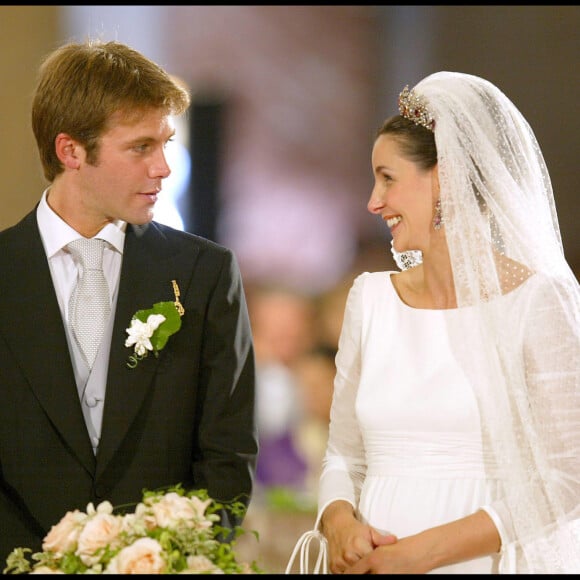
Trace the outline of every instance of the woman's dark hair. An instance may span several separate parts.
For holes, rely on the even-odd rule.
[[[437,163],[437,151],[433,132],[399,115],[395,115],[387,119],[378,130],[376,134],[376,138],[383,135],[389,135],[394,137],[397,141],[404,156],[416,163],[423,169],[427,170],[433,168]]]

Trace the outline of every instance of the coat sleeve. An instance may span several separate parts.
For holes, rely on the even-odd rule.
[[[6,558],[13,549],[19,547],[32,549],[33,552],[40,551],[42,540],[45,534],[40,526],[24,507],[19,506],[18,501],[12,498],[3,488],[0,492],[0,572],[6,567]]]
[[[247,507],[251,498],[258,448],[257,435],[254,418],[255,410],[255,364],[251,328],[240,271],[235,257],[230,250],[223,254],[224,260],[215,288],[209,301],[201,358],[200,403],[198,407],[200,425],[198,459],[193,466],[194,480],[199,487],[205,487],[213,498],[221,502],[241,501]],[[241,524],[241,517],[229,513],[225,526]]]

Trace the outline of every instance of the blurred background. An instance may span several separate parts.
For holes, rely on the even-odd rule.
[[[65,41],[94,37],[125,42],[159,63],[189,86],[193,98],[190,112],[179,121],[177,139],[170,152],[173,171],[164,188],[156,216],[161,222],[214,239],[234,249],[244,276],[255,338],[258,367],[258,413],[262,450],[258,467],[257,491],[245,525],[259,532],[259,539],[242,539],[240,549],[270,573],[283,572],[297,538],[315,523],[316,483],[325,442],[336,350],[345,298],[354,276],[363,271],[394,269],[387,227],[365,210],[372,183],[370,155],[375,130],[386,117],[396,113],[399,90],[440,69],[481,75],[500,87],[530,121],[542,148],[552,180],[566,257],[575,272],[580,273],[580,230],[577,225],[577,159],[580,123],[576,116],[580,90],[577,64],[580,45],[580,6],[140,6],[0,6],[0,164],[4,185],[0,190],[0,230],[15,223],[37,203],[45,186],[30,125],[30,105],[38,64],[48,52]]]

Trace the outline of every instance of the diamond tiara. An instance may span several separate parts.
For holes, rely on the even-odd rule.
[[[404,117],[410,120],[416,124],[420,125],[432,131],[434,130],[435,122],[431,114],[427,109],[427,105],[424,99],[416,94],[412,88],[410,91],[407,84],[399,96],[398,102],[400,114]]]

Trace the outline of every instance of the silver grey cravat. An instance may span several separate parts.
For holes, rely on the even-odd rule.
[[[103,273],[102,262],[105,243],[103,240],[94,238],[90,239],[80,238],[68,244],[68,248],[77,263],[83,266],[70,300],[69,305],[69,322],[76,340],[90,368],[93,366],[110,313],[110,297],[108,285]]]

